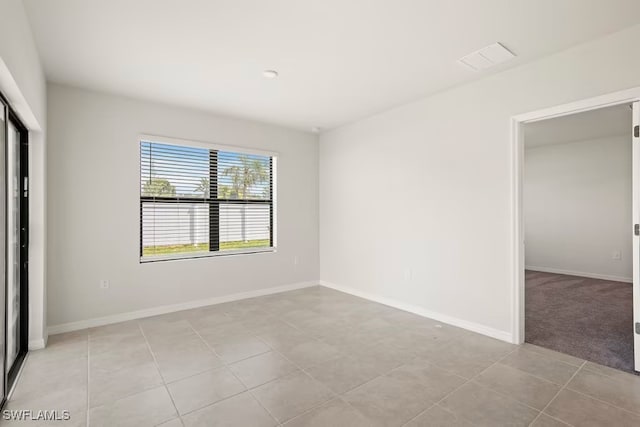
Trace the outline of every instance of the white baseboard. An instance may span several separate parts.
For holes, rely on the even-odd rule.
[[[36,339],[28,341],[28,350],[37,350],[45,348],[45,340],[42,338],[38,339]]]
[[[405,303],[389,298],[361,291],[354,288],[339,285],[321,280],[320,285],[353,295],[362,298],[415,314],[424,317],[436,320],[447,324],[465,329],[507,342],[514,343],[514,336],[509,332],[499,330],[477,323],[461,319],[433,311],[417,306]]]
[[[48,331],[49,335],[63,333],[132,320],[175,312],[185,310],[239,300],[305,288],[319,285],[319,281],[312,281],[308,282],[302,282],[263,289],[238,293],[225,296],[204,299],[175,304],[156,307],[130,312],[123,313],[73,322],[49,326]],[[44,342],[40,348],[44,348]],[[29,346],[31,349],[31,342]]]
[[[633,283],[632,277],[626,277],[610,275],[606,275],[595,273],[584,272],[568,270],[553,268],[533,266],[525,266],[526,270],[559,274],[592,278],[605,280],[622,282],[629,283]]]

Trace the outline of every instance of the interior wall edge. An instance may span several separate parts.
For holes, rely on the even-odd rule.
[[[46,346],[46,342],[44,338],[39,338],[41,339],[34,339],[29,341],[28,344],[28,350],[30,351],[44,349]]]

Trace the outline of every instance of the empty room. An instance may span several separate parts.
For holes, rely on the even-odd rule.
[[[640,55],[640,3],[636,0],[325,0],[0,0],[0,270],[4,279],[0,297],[0,426],[534,426],[640,426]]]

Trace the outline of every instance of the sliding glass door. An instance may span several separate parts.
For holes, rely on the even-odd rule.
[[[0,359],[3,369],[0,391],[3,403],[16,378],[27,351],[28,302],[27,297],[27,262],[28,253],[27,242],[28,186],[27,175],[28,155],[27,142],[28,134],[26,129],[0,95],[1,126],[0,131],[0,285]]]
[[[7,281],[6,294],[6,306],[7,310],[6,317],[6,328],[7,332],[6,341],[6,363],[9,370],[13,366],[21,351],[20,328],[20,299],[21,295],[20,288],[20,155],[20,132],[14,123],[9,120],[6,153],[6,220],[7,224],[6,239],[6,277]]]
[[[6,178],[5,159],[8,125],[8,108],[4,103],[0,102],[0,197],[0,224],[5,224],[5,182]],[[5,288],[3,285],[0,289],[0,358],[3,367],[6,367],[6,299]],[[5,249],[6,242],[5,227],[0,226],[0,278],[5,277],[5,262],[6,264]],[[8,391],[6,375],[2,375],[0,390],[1,403],[4,404]],[[0,284],[4,284],[4,280],[0,280]]]

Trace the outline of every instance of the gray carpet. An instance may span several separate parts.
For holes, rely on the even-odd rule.
[[[633,326],[632,285],[627,283],[531,271],[525,271],[525,314],[525,341],[537,345],[625,371],[633,372]]]

